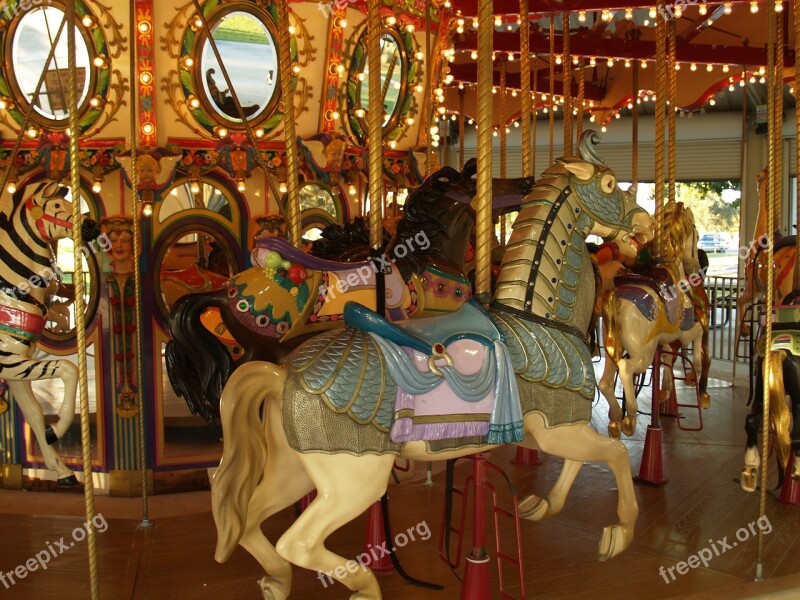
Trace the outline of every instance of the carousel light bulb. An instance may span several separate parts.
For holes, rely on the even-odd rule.
[[[390,26],[394,26],[396,24],[397,20],[395,16],[391,15],[386,19],[386,23]]]
[[[337,17],[334,22],[335,26],[339,28],[344,29],[346,28],[348,23],[345,18],[341,17]]]
[[[631,63],[630,59],[625,59],[624,64],[625,68],[629,68],[631,67]]]
[[[716,100],[714,98],[710,98],[712,99],[709,99],[709,103],[712,107],[713,106],[716,104]]]
[[[607,60],[607,65],[609,68],[614,66],[614,59],[610,57]]]
[[[195,195],[200,193],[201,189],[198,181],[192,181],[190,187],[190,189],[191,193]]]
[[[725,64],[722,68],[723,73],[728,73],[729,71],[729,65]]]
[[[476,60],[478,58],[478,54],[477,51],[473,50],[472,52],[471,50],[470,56],[472,60]]]
[[[424,53],[421,51],[417,51],[415,55],[415,58],[420,61],[424,59]]]
[[[602,9],[601,14],[601,20],[605,22],[606,22],[610,21],[612,17],[610,11],[607,9]]]
[[[94,22],[91,16],[89,15],[84,15],[82,18],[81,22],[83,26],[87,28],[91,28],[94,24]]]
[[[510,133],[510,128],[508,127],[505,128],[505,133],[508,134]]]
[[[760,76],[759,83],[761,84],[765,84],[766,82],[766,78],[762,76],[761,78]]]
[[[678,71],[679,69],[680,71],[681,67],[680,63],[676,63],[674,66],[674,70]]]
[[[775,5],[775,12],[779,13],[784,11],[783,10],[783,4],[782,0],[776,0]]]
[[[455,122],[457,120],[457,116],[454,114],[452,115],[451,116],[451,121]]]
[[[633,102],[628,102],[627,104],[627,108],[630,109],[634,108],[633,107]]]
[[[607,132],[607,128],[604,124],[602,127],[601,125],[601,132],[603,133]]]
[[[498,131],[496,130],[494,130],[492,134],[494,138],[498,136]]]
[[[725,15],[730,15],[732,11],[732,3],[730,2],[725,2],[724,5],[723,11]]]
[[[424,89],[424,87],[420,84],[419,84],[415,86],[415,92],[420,93],[422,93]]]
[[[621,118],[621,114],[618,112],[613,116],[617,119],[620,119]]]
[[[682,8],[681,6],[676,4],[674,7],[674,11],[675,17],[676,19],[680,19],[682,16]]]
[[[32,139],[37,137],[39,132],[38,131],[35,127],[31,127],[26,130],[26,135]]]
[[[472,21],[472,28],[474,29],[478,29],[478,19],[476,18],[475,17]]]
[[[220,138],[224,138],[227,137],[228,132],[226,128],[220,127],[217,131],[217,133]]]
[[[494,26],[497,27],[501,27],[503,22],[502,19],[502,17],[498,15],[499,16],[495,16],[494,21]]]
[[[520,125],[519,121],[514,121],[514,127],[519,129]]]
[[[463,82],[459,82],[458,84],[458,88],[459,90],[463,90],[464,88],[464,84]]]
[[[497,90],[494,86],[492,89],[492,94],[496,94],[497,92]]]
[[[596,66],[596,57],[592,56],[593,57],[590,57],[589,65],[592,67]]]
[[[759,67],[758,74],[761,75],[765,75],[766,71],[766,69],[764,66],[760,66],[762,67]]]
[[[388,144],[391,149],[395,149],[397,145],[397,144],[396,140],[390,140],[388,143]]]
[[[578,13],[578,21],[583,24],[586,20],[586,11],[581,9]]]
[[[261,128],[259,128],[255,130],[255,134],[256,138],[262,138],[264,135],[265,134],[263,129]]]
[[[198,16],[193,21],[193,26],[195,29],[199,29],[203,27],[203,22],[202,18]]]
[[[647,60],[643,59],[640,62],[641,67],[642,69],[646,69],[647,67]]]
[[[301,69],[299,65],[295,64],[292,67],[292,72],[295,74],[299,74]]]
[[[555,64],[557,65],[561,65],[562,63],[562,59],[561,55],[556,55],[555,58]]]
[[[512,97],[517,97],[517,91],[516,89],[512,89],[511,94]]]
[[[690,70],[694,72],[695,71],[697,70],[697,64],[693,62],[693,63],[690,64]]]
[[[142,210],[142,215],[145,217],[151,217],[153,213],[153,208],[151,203],[146,201],[143,205]]]
[[[735,90],[735,87],[733,83],[731,83],[728,88],[729,91],[732,92]]]
[[[9,182],[7,186],[7,190],[9,194],[13,194],[17,192],[17,187],[15,183],[11,182]]]
[[[750,2],[750,12],[753,14],[757,13],[759,9],[757,1],[754,0]]]
[[[579,59],[577,56],[573,56],[572,59],[572,64],[575,66],[579,65]]]
[[[4,110],[7,108],[7,104],[5,100],[4,99],[0,99],[0,110]]]
[[[415,31],[415,27],[412,23],[408,23],[405,27],[406,32],[411,33],[412,33]]]
[[[742,78],[739,82],[739,87],[744,87],[745,85],[745,80],[743,79]]]
[[[357,189],[355,185],[351,183],[351,184],[348,185],[348,194],[351,196],[355,196],[357,193]]]
[[[287,193],[288,188],[286,183],[285,182],[281,182],[279,185],[279,193],[283,194]]]
[[[713,70],[713,65],[709,63],[706,67],[707,72],[712,72]]]
[[[507,58],[509,63],[514,61],[514,53],[512,52],[508,52]]]
[[[243,179],[237,182],[237,190],[240,192],[244,192],[246,189],[246,185]]]
[[[627,20],[632,20],[633,16],[633,12],[631,8],[626,8],[624,18]]]
[[[595,122],[596,120],[596,119],[595,115],[590,115],[589,120],[591,122]]]
[[[654,19],[656,16],[657,12],[655,7],[650,7],[648,14],[649,18]]]

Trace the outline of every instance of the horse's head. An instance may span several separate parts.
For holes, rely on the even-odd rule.
[[[425,255],[434,256],[447,260],[458,270],[463,272],[465,255],[471,230],[474,224],[475,214],[470,204],[475,192],[475,184],[471,178],[450,167],[444,167],[436,172],[423,182],[421,186],[412,192],[406,201],[402,219],[398,224],[394,246],[402,244],[410,238],[425,239],[424,247],[416,246]],[[422,256],[414,256],[414,266],[423,264]],[[411,274],[403,273],[405,279]]]
[[[13,197],[14,206],[20,210],[22,218],[26,217],[33,226],[32,231],[47,243],[70,237],[73,225],[72,202],[66,199],[70,188],[51,181],[44,181],[28,185],[16,192]],[[83,240],[88,241],[97,239],[102,233],[101,225],[90,218],[83,218],[81,222]]]
[[[615,174],[606,166],[596,153],[593,146],[599,142],[600,136],[594,131],[589,130],[582,135],[579,145],[580,159],[571,157],[563,158],[558,161],[570,174],[570,188],[577,195],[581,207],[593,222],[590,232],[616,244],[623,255],[632,258],[637,255],[640,247],[654,238],[653,221],[645,209],[637,204],[633,195],[619,188]]]

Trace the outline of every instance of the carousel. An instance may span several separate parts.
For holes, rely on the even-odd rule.
[[[0,492],[0,585],[8,598],[353,598],[549,598],[794,597],[800,589],[800,278],[796,226],[800,203],[796,55],[800,37],[800,4],[780,0],[609,5],[608,0],[329,0],[129,0],[8,0],[0,6]],[[729,277],[712,277],[698,222],[709,210],[682,197],[682,182],[738,181],[739,247]]]

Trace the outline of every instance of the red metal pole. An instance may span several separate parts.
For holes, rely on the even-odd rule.
[[[486,507],[485,484],[487,479],[486,468],[487,453],[478,453],[472,457],[473,461],[473,549],[467,559],[460,600],[491,600],[491,596],[489,572],[489,557],[486,547]]]

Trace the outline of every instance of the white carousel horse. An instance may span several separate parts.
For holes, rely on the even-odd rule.
[[[653,221],[631,196],[617,187],[615,175],[598,161],[588,144],[596,132],[587,132],[580,145],[582,158],[565,158],[545,171],[523,203],[503,261],[489,321],[482,309],[470,304],[455,315],[407,321],[400,328],[351,305],[346,321],[360,326],[324,333],[296,348],[283,367],[264,362],[250,362],[233,373],[222,394],[221,413],[225,441],[223,457],[212,484],[212,504],[218,535],[216,559],[225,562],[238,543],[248,550],[269,574],[261,582],[264,599],[285,600],[291,591],[291,564],[329,574],[354,592],[350,599],[379,600],[382,594],[374,574],[365,566],[354,571],[337,569],[348,562],[323,546],[329,534],[362,513],[384,493],[396,456],[423,461],[457,458],[513,441],[565,459],[562,474],[547,498],[527,497],[520,505],[522,515],[533,521],[559,512],[583,461],[606,461],[617,480],[619,523],[605,528],[598,551],[601,561],[617,555],[631,544],[638,508],[633,490],[628,452],[622,443],[598,434],[589,425],[595,381],[585,332],[592,312],[594,276],[584,241],[591,232],[615,239],[624,254],[634,256]],[[315,489],[318,496],[273,547],[260,530],[261,522]],[[424,414],[426,404],[412,403],[411,394],[450,407],[459,388],[461,397],[472,395],[474,411],[457,410],[445,416]],[[483,364],[468,364],[469,356],[494,357]],[[492,390],[497,392],[494,408],[484,412]]]
[[[692,212],[681,203],[670,202],[665,206],[663,219],[664,267],[654,273],[658,280],[638,275],[624,275],[616,278],[616,287],[607,294],[603,304],[606,356],[604,372],[597,386],[609,404],[609,434],[617,439],[621,431],[630,436],[634,432],[637,416],[637,403],[633,380],[635,375],[642,373],[652,364],[657,347],[679,341],[683,346],[692,345],[695,374],[702,371],[703,352],[702,348],[703,326],[696,320],[692,301],[686,291],[694,285],[701,285],[700,266],[697,256],[697,233]],[[615,394],[614,377],[618,371],[623,386],[627,413],[624,418]],[[693,275],[687,280],[686,268]]]
[[[72,234],[72,204],[64,198],[68,189],[52,182],[42,182],[29,185],[13,194],[10,212],[0,214],[0,378],[8,382],[8,388],[37,439],[47,468],[55,472],[60,485],[73,485],[78,482],[71,470],[65,465],[52,445],[66,433],[74,418],[78,374],[77,367],[68,360],[37,360],[32,358],[38,341],[46,325],[48,312],[45,300],[57,283],[59,273],[55,263],[53,243]],[[46,426],[42,408],[32,391],[31,381],[60,378],[64,385],[64,397],[57,422]],[[85,239],[95,239],[100,232],[99,224],[85,218],[83,224]]]

